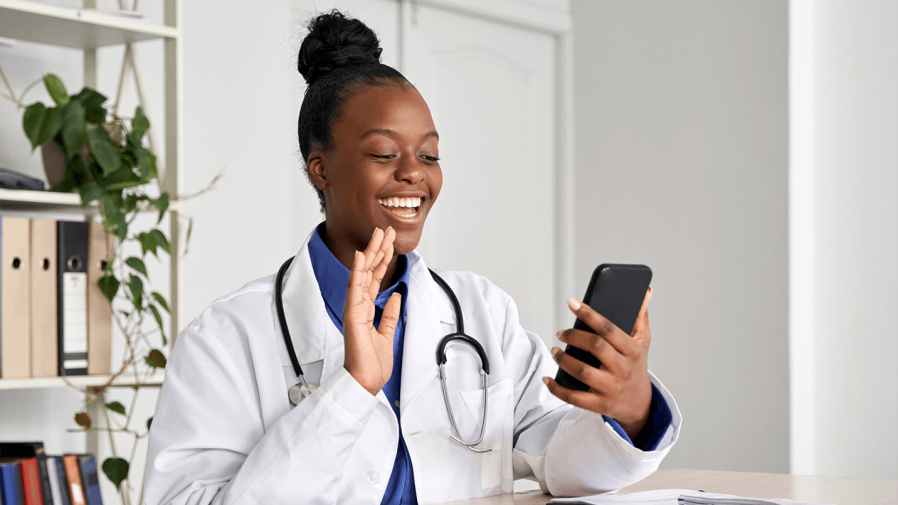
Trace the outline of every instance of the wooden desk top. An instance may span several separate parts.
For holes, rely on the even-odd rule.
[[[677,469],[657,472],[637,484],[622,489],[619,494],[662,489],[694,489],[746,497],[765,498],[785,498],[803,502],[842,505],[898,505],[898,480],[812,476],[702,470],[689,470]],[[552,497],[537,491],[533,491],[464,501],[452,503],[458,505],[545,505]]]

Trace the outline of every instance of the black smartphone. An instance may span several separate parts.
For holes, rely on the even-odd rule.
[[[594,271],[588,286],[583,302],[610,321],[627,334],[631,333],[652,278],[652,271],[648,266],[623,264],[601,264]],[[590,387],[559,368],[555,379],[558,384],[570,389],[585,391]],[[589,352],[582,350],[571,345],[567,345],[564,352],[596,368],[600,367],[600,361]],[[572,326],[576,329],[594,333],[592,329],[578,318]]]

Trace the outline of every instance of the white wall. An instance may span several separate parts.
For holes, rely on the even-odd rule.
[[[898,308],[898,54],[898,3],[893,0],[803,0],[793,2],[792,15],[793,77],[793,194],[795,198],[793,233],[803,238],[793,250],[793,320],[801,322],[793,330],[793,391],[802,402],[794,407],[792,472],[898,479]]]
[[[601,262],[645,263],[654,269],[654,292],[649,311],[653,336],[649,367],[676,397],[684,417],[680,441],[661,466],[746,471],[789,472],[788,363],[788,242],[787,3],[774,0],[746,2],[637,0],[617,1],[573,0],[574,18],[576,242],[577,291],[582,294],[592,270]]]

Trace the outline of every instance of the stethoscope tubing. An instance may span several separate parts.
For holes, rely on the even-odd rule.
[[[480,453],[490,452],[493,448],[480,448],[474,447],[482,442],[485,432],[485,425],[488,405],[489,361],[483,348],[479,342],[464,333],[464,320],[460,303],[448,283],[432,270],[428,269],[435,282],[440,286],[450,299],[455,313],[457,332],[444,336],[437,347],[436,357],[440,373],[440,381],[445,403],[453,430],[458,436],[450,434],[451,438],[473,452]],[[455,340],[464,342],[472,346],[480,357],[483,394],[483,412],[479,436],[475,442],[467,442],[461,438],[450,403],[446,383],[445,365],[447,361],[445,349],[448,344]],[[282,264],[277,273],[275,281],[275,304],[279,323],[291,363],[296,375],[301,381],[302,387],[298,384],[291,387],[289,393],[290,402],[295,406],[318,386],[306,381],[292,342],[283,306],[282,292],[283,278],[294,257],[290,257]]]

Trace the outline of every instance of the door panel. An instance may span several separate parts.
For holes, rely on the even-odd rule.
[[[444,181],[442,192],[429,217],[419,249],[430,266],[455,270],[467,270],[483,275],[510,294],[518,306],[522,325],[549,342],[554,332],[555,220],[555,100],[554,96],[555,40],[552,36],[420,4],[412,9],[405,43],[405,74],[421,93],[431,109],[439,135]]]

